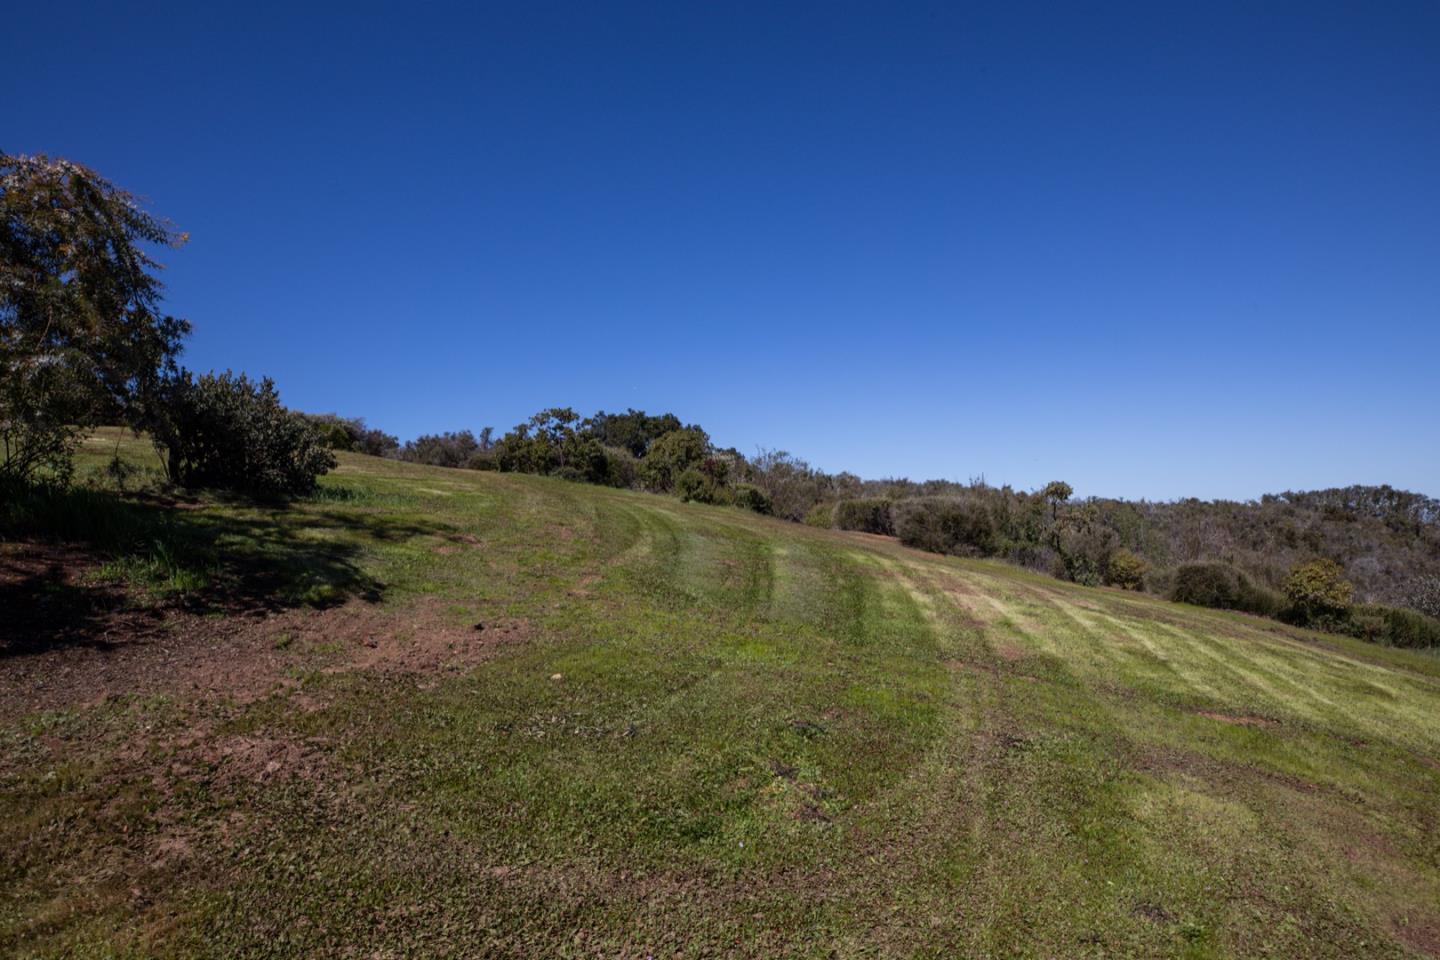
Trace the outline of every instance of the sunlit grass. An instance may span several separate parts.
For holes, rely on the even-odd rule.
[[[203,497],[170,519],[184,556],[141,542],[102,559],[98,574],[155,590],[204,594],[228,583],[239,561],[268,576],[282,604],[366,604],[393,636],[506,622],[524,626],[519,639],[462,673],[396,673],[334,668],[343,642],[264,632],[256,647],[285,660],[287,684],[246,703],[179,693],[18,715],[0,730],[0,952],[42,956],[1308,956],[1405,956],[1425,950],[1440,904],[1440,664],[1433,658],[1047,579],[997,564],[928,556],[883,542],[659,498],[532,477],[447,471],[345,455],[318,494],[283,509]],[[225,757],[196,763],[206,744],[261,743],[305,774],[231,777]],[[112,436],[81,466],[93,477],[116,447]],[[122,439],[121,453],[141,459],[144,445]]]

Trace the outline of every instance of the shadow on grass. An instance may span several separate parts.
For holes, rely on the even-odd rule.
[[[360,568],[361,557],[370,543],[394,543],[447,530],[442,524],[408,521],[341,509],[306,509],[235,501],[202,511],[195,500],[120,494],[87,488],[12,487],[0,491],[0,541],[13,541],[0,556],[0,658],[36,653],[62,646],[107,647],[118,637],[139,633],[167,607],[218,615],[253,614],[299,606],[330,607],[354,598],[378,603],[385,586]]]

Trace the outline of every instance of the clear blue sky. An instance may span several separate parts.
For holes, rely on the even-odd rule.
[[[1064,477],[1084,495],[1248,497],[1279,489],[1380,481],[1440,495],[1440,6],[1435,3],[1159,4],[528,3],[339,5],[329,12],[286,4],[19,4],[4,15],[0,150],[77,158],[145,197],[193,238],[166,258],[170,306],[196,323],[187,364],[273,374],[290,406],[358,415],[399,435],[490,424],[504,430],[540,407],[669,410],[707,427],[720,445],[784,447],[823,467],[879,476],[986,478],[1025,487]]]

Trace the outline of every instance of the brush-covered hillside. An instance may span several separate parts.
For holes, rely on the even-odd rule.
[[[345,454],[318,494],[282,507],[209,497],[173,500],[112,469],[130,493],[67,491],[22,506],[51,533],[0,543],[0,955],[23,957],[1257,957],[1404,957],[1440,955],[1440,659],[1051,578],[1005,565],[912,552],[885,538],[801,527],[741,511],[539,477],[434,468]],[[115,450],[137,468],[154,462],[148,445],[107,434],[86,442],[79,475],[95,478]]]

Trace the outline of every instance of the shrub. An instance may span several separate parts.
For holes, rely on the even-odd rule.
[[[1342,627],[1343,631],[1359,638],[1391,646],[1415,649],[1440,647],[1440,621],[1412,610],[1376,604],[1361,604],[1351,609]]]
[[[627,448],[606,446],[604,452],[607,460],[606,483],[611,486],[624,489],[632,489],[638,485],[638,461]]]
[[[361,453],[373,456],[393,456],[399,449],[398,439],[378,429],[368,427],[361,418],[343,418],[335,414],[301,414],[320,436],[325,444],[332,450]]]
[[[836,504],[832,503],[818,503],[811,507],[804,515],[803,522],[809,526],[828,529],[833,527]]]
[[[1110,585],[1129,590],[1138,590],[1142,588],[1148,567],[1144,560],[1127,550],[1120,549],[1110,555],[1106,566],[1105,581]]]
[[[688,470],[697,467],[710,456],[710,443],[705,433],[697,428],[686,428],[668,432],[653,442],[639,465],[639,476],[645,487],[656,492],[669,492],[675,487],[679,477]]]
[[[1199,606],[1248,612],[1266,616],[1275,616],[1284,608],[1284,600],[1273,592],[1253,583],[1246,575],[1227,564],[1216,562],[1183,564],[1174,571],[1170,599]]]
[[[1320,625],[1336,625],[1343,622],[1353,599],[1353,587],[1344,577],[1343,568],[1333,560],[1319,559],[1295,565],[1285,580],[1284,592],[1291,605],[1290,617],[1298,623]]]
[[[0,482],[22,483],[43,477],[67,484],[73,473],[72,457],[81,440],[80,424],[89,420],[91,400],[81,377],[68,362],[6,362],[0,353],[0,465]]]
[[[832,502],[837,498],[829,477],[802,460],[784,451],[762,449],[746,466],[746,478],[765,492],[772,502],[774,516],[791,521],[802,522],[817,504]]]
[[[731,502],[729,490],[712,475],[695,466],[682,472],[675,480],[672,493],[683,501],[710,504],[723,504]]]
[[[891,501],[887,498],[865,498],[840,501],[834,508],[834,523],[836,528],[884,535],[894,535]]]
[[[899,501],[893,508],[895,534],[906,545],[938,553],[973,556],[984,556],[994,552],[996,532],[993,519],[983,503],[968,498],[946,497],[927,497]]]
[[[410,462],[435,466],[456,468],[466,466],[472,456],[480,451],[480,446],[471,430],[431,435],[422,435],[406,443],[398,452],[399,459]]]
[[[211,487],[267,497],[305,494],[315,489],[317,478],[335,466],[335,458],[303,418],[283,408],[272,380],[265,378],[257,382],[229,372],[194,377],[187,371],[168,384],[163,418],[156,425],[155,442],[166,451],[166,471],[171,481],[186,487]]]
[[[561,449],[564,460],[563,470],[574,479],[591,484],[606,484],[610,482],[610,470],[611,462],[606,450],[597,440],[588,439],[575,439],[563,445]]]
[[[769,497],[760,489],[752,485],[743,483],[735,486],[733,490],[733,499],[734,505],[762,515],[772,515],[773,505]]]
[[[488,450],[480,449],[470,455],[463,465],[468,469],[483,471],[500,471],[501,465],[498,450],[492,449]]]

